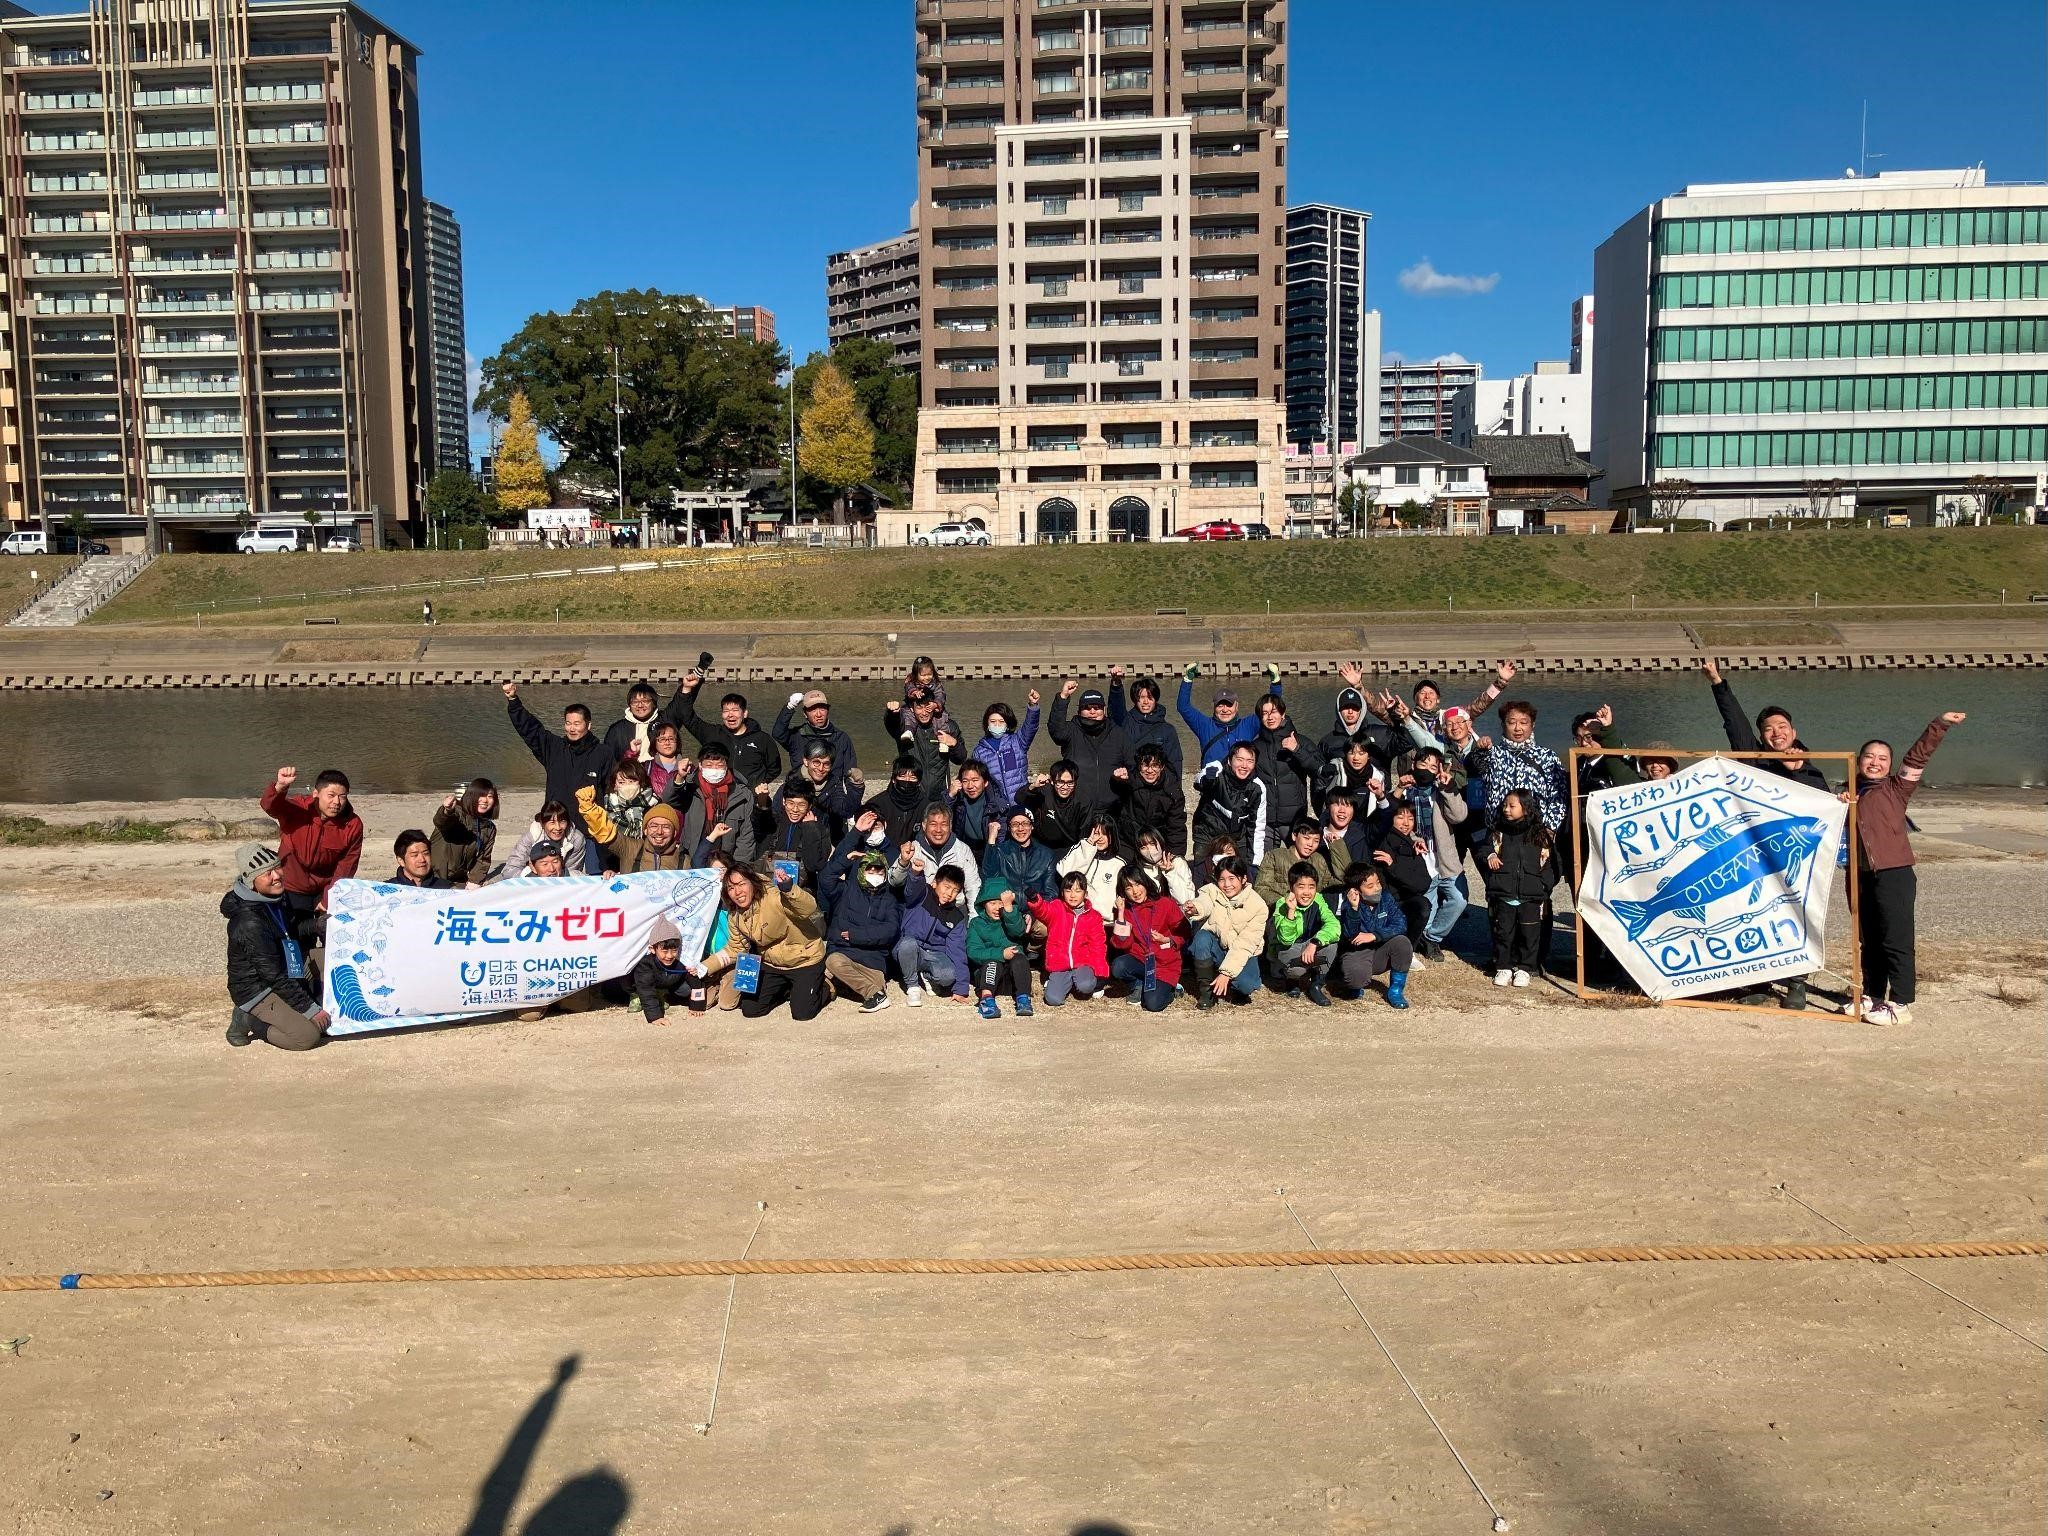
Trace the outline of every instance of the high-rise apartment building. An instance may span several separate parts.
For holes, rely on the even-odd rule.
[[[829,255],[826,268],[828,347],[855,338],[872,339],[891,346],[897,367],[916,373],[921,361],[918,234],[913,231],[874,244]]]
[[[757,306],[715,306],[711,311],[725,336],[772,344],[776,341],[776,323],[773,311]]]
[[[461,231],[451,209],[428,200],[424,204],[425,253],[428,276],[428,329],[431,355],[433,448],[431,460],[435,468],[471,472],[468,384]]]
[[[343,0],[97,0],[85,11],[0,16],[0,281],[6,304],[6,352],[0,359],[0,439],[10,520],[57,522],[83,512],[100,536],[189,547],[250,517],[381,519],[387,533],[411,534],[433,442],[415,48],[373,17]]]
[[[1366,280],[1367,213],[1315,202],[1290,209],[1287,217],[1286,372],[1287,442],[1306,448],[1315,443],[1335,441],[1340,454],[1354,453],[1378,438],[1378,357],[1367,355]]]
[[[1666,510],[1652,485],[1683,480],[1697,489],[1679,515],[1712,517],[1889,510],[1934,520],[1971,508],[1967,482],[1980,475],[2004,479],[2029,500],[2048,447],[2048,185],[1991,185],[1980,168],[1820,180],[1692,186],[1633,215],[1596,252],[1592,457],[1606,471],[1594,499],[1639,513]]]
[[[1481,381],[1484,369],[1477,363],[1439,361],[1383,364],[1380,371],[1380,434],[1382,441],[1398,437],[1439,437],[1449,439],[1455,427],[1456,402],[1460,392]]]
[[[942,520],[979,521],[1001,543],[1152,538],[1211,518],[1278,519],[1282,512],[1287,4],[1281,0],[916,0],[922,407],[913,507],[879,515],[883,542],[911,541]]]

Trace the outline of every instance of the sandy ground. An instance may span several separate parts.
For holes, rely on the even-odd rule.
[[[1782,1183],[1863,1238],[2034,1237],[2042,1231],[2044,841],[2038,803],[2018,796],[1923,801],[1922,996],[1912,1026],[1574,1004],[1546,991],[1503,998],[1462,963],[1424,972],[1408,1015],[1369,1004],[1141,1016],[1113,1003],[987,1025],[957,1007],[650,1027],[622,1012],[338,1044],[307,1056],[224,1046],[218,915],[230,844],[0,852],[0,1272],[587,1260],[737,1254],[767,1201],[757,1255],[1062,1253],[1300,1245],[1277,1188],[1326,1245],[1549,1246],[1614,1242],[1824,1240],[1837,1234],[1775,1192]],[[1484,1532],[1489,1515],[1326,1270],[1050,1278],[751,1278],[738,1282],[714,1428],[702,1436],[730,1293],[726,1280],[0,1295],[0,1424],[6,1449],[0,1529],[24,1532],[1075,1532]],[[1517,1532],[1860,1533],[2033,1529],[2043,1486],[2043,1354],[1891,1264],[1346,1271],[1351,1290]],[[2048,1292],[2041,1260],[1919,1262],[1910,1268],[2039,1339]],[[421,803],[369,803],[372,842],[422,814]]]

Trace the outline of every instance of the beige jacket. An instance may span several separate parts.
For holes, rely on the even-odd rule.
[[[1224,976],[1235,979],[1246,963],[1264,952],[1270,911],[1266,902],[1248,883],[1235,898],[1225,897],[1217,885],[1201,887],[1187,911],[1194,927],[1213,933],[1226,950],[1220,969]]]
[[[728,911],[728,939],[724,949],[704,961],[707,973],[735,963],[740,955],[750,952],[758,955],[764,965],[783,971],[793,971],[823,962],[826,951],[822,915],[814,898],[799,886],[783,893],[771,885],[748,911]]]

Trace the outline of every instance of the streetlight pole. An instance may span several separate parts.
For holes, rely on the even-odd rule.
[[[626,511],[625,477],[623,454],[623,415],[620,347],[616,343],[611,347],[613,366],[615,433],[615,463],[617,479],[617,501],[619,516],[623,521]],[[646,529],[642,528],[642,548],[647,547]]]
[[[789,528],[794,529],[797,522],[798,473],[797,418],[795,404],[797,367],[791,352],[788,394],[788,441],[790,484]]]

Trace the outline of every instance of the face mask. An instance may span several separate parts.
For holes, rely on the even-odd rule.
[[[862,876],[862,883],[870,889],[879,889],[886,883],[887,877],[885,873],[877,872],[868,872]]]
[[[878,826],[870,831],[867,836],[867,844],[871,847],[880,847],[886,843],[888,834],[885,828]]]
[[[723,767],[707,766],[700,769],[700,776],[703,782],[715,785],[725,782],[729,771]]]
[[[987,734],[992,738],[1000,739],[1008,734],[1008,727],[1006,722],[1000,719],[989,721],[987,728]]]
[[[1163,850],[1153,850],[1143,854],[1144,861],[1149,865],[1158,865],[1161,861],[1163,854]]]

